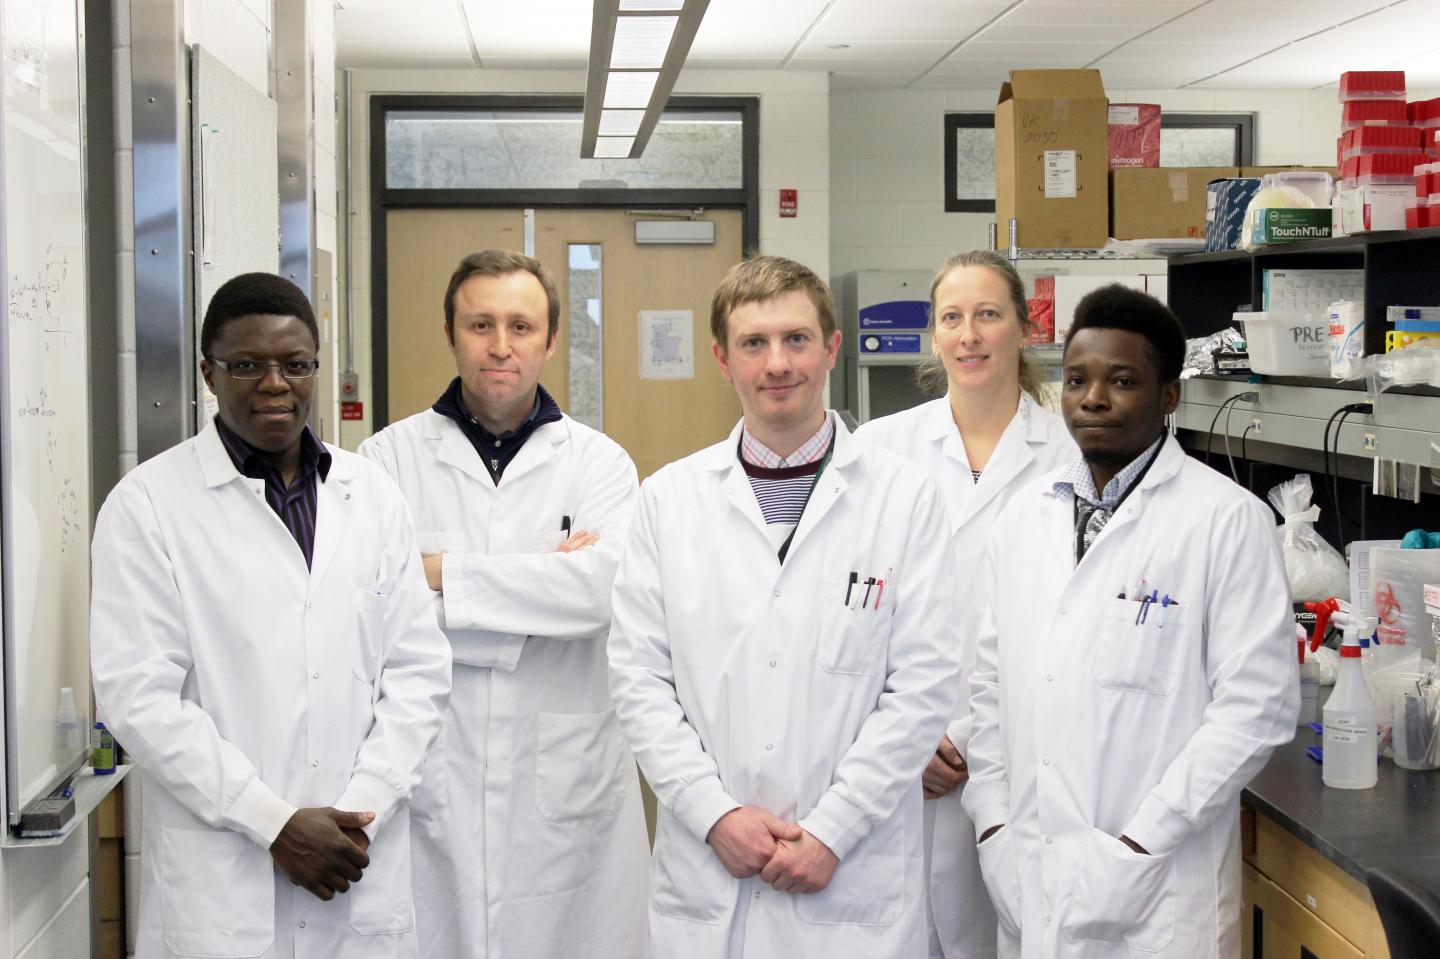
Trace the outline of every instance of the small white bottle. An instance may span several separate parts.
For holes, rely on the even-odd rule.
[[[82,749],[82,734],[81,725],[78,719],[73,688],[65,687],[60,689],[60,695],[56,726],[56,750],[67,754]]]
[[[1372,618],[1347,616],[1344,622],[1344,638],[1340,653],[1340,670],[1335,688],[1324,708],[1323,782],[1327,787],[1347,789],[1366,789],[1375,786],[1377,779],[1377,711],[1362,675],[1360,636],[1368,637],[1376,622]]]
[[[1320,673],[1318,661],[1312,659],[1307,661],[1307,648],[1309,639],[1303,626],[1296,624],[1296,630],[1301,700],[1297,724],[1302,727],[1321,720],[1319,701]]]

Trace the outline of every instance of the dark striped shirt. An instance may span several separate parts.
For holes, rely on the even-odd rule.
[[[823,460],[823,455],[821,460],[790,467],[768,468],[756,465],[742,459],[742,465],[761,509],[762,515],[768,525],[783,524],[793,526],[798,524]]]
[[[302,430],[299,468],[288,488],[272,457],[254,448],[227,426],[217,414],[215,420],[221,440],[237,470],[245,477],[264,480],[266,500],[292,535],[302,551],[308,568],[312,561],[316,520],[318,483],[327,478],[332,458],[330,453],[307,426]]]

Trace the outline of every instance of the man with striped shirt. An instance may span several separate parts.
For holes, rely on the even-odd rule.
[[[723,374],[736,388],[744,417],[727,440],[659,470],[645,483],[615,584],[609,652],[612,692],[622,727],[659,803],[648,928],[649,954],[701,959],[849,955],[878,959],[925,954],[922,796],[915,784],[960,692],[959,639],[947,573],[946,518],[938,492],[921,470],[887,451],[858,444],[823,403],[827,372],[834,367],[841,339],[830,292],[812,271],[790,260],[760,255],[731,268],[712,300],[713,352]]]

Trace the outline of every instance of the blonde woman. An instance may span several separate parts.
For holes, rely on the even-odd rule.
[[[1038,402],[1039,380],[1024,351],[1031,329],[1021,277],[1004,257],[988,250],[950,256],[936,275],[930,294],[933,357],[921,371],[922,385],[945,386],[945,396],[862,425],[855,435],[864,441],[896,451],[922,466],[940,486],[946,503],[955,566],[954,579],[967,617],[979,606],[971,594],[974,568],[997,515],[1014,493],[1048,471],[1079,455],[1061,419]],[[988,959],[996,954],[996,918],[979,871],[972,825],[961,806],[960,794],[968,774],[965,758],[970,729],[968,687],[922,777],[926,809],[927,887],[931,915],[930,959]],[[973,629],[967,628],[963,661],[967,680],[974,662]]]

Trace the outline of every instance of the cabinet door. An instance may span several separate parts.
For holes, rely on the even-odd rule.
[[[1257,959],[1364,959],[1364,953],[1277,886],[1246,865],[1244,869],[1242,898],[1251,903],[1250,940],[1242,944],[1242,954]],[[1258,935],[1253,931],[1258,925]]]

